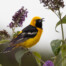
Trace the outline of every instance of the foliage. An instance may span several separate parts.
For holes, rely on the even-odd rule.
[[[10,41],[8,40],[2,40],[1,39],[0,44],[3,44]]]
[[[66,24],[66,14],[62,19],[62,24]],[[58,31],[56,29],[61,23],[59,20],[59,23],[58,21],[55,27],[55,29],[57,33]]]
[[[12,22],[7,26],[10,27],[12,29],[13,33],[13,38],[17,36],[18,35],[20,31],[15,32],[15,28],[17,27],[21,27],[23,25],[23,21],[24,23],[26,16],[27,18],[27,14],[28,12],[26,8],[25,10],[23,6],[21,9],[20,9],[13,15],[12,20]],[[6,41],[8,44],[9,40],[7,40],[7,38],[11,40],[10,37],[10,36],[6,30],[2,30],[4,31],[0,31],[0,44],[2,44],[6,45]],[[24,54],[28,52],[27,50],[19,50],[21,51],[17,51],[15,54],[15,58],[16,60],[19,64],[21,66],[21,58],[22,58]]]
[[[13,38],[15,38],[20,32],[21,31],[17,31],[17,32],[13,34]]]
[[[41,60],[40,62],[41,58],[41,57],[39,53],[37,52],[33,52],[33,54],[35,58],[38,65],[39,66],[41,66]]]
[[[24,54],[28,52],[27,50],[21,50],[15,53],[15,55],[16,60],[19,64],[19,66],[21,66],[21,59],[24,55]]]
[[[58,55],[60,51],[61,46],[61,42],[63,41],[56,39],[58,40],[53,40],[51,43],[51,47],[53,52],[54,52],[55,55]]]
[[[23,49],[16,52],[15,54],[15,58],[16,60],[19,64],[19,66],[21,66],[22,62],[21,60],[26,53],[27,55],[29,51],[29,54],[32,54],[36,61],[38,65],[39,66],[43,65],[44,66],[53,66],[55,65],[53,64],[57,65],[57,59],[60,63],[60,58],[62,61],[62,66],[66,66],[66,41],[64,37],[63,23],[64,24],[66,24],[66,14],[62,19],[61,15],[62,17],[61,13],[60,8],[64,8],[65,4],[64,6],[64,1],[62,0],[40,0],[40,2],[44,4],[44,7],[46,7],[56,14],[59,19],[59,20],[56,25],[55,28],[55,29],[60,25],[61,25],[62,37],[62,39],[52,40],[51,43],[51,47],[53,52],[56,57],[54,59],[54,63],[50,60],[48,60],[45,62],[43,61],[39,53],[31,51],[27,49],[22,47]],[[13,15],[12,20],[10,24],[7,26],[10,27],[12,29],[13,33],[13,38],[17,36],[19,33],[19,31],[15,32],[15,28],[17,27],[21,27],[23,25],[23,21],[24,23],[26,16],[27,18],[27,14],[28,12],[26,8],[25,10],[23,6],[22,8],[21,8]],[[0,31],[0,44],[2,44],[8,42],[10,41],[5,39],[10,38],[10,36],[7,32],[6,30],[2,30],[4,31]],[[61,51],[61,56],[59,56],[59,52]],[[58,32],[57,29],[56,31]],[[56,61],[56,64],[55,63]],[[0,65],[1,66],[1,63]]]
[[[60,50],[61,51],[61,55],[63,56],[59,56],[59,57],[63,59],[63,58],[66,54],[66,48],[65,50],[66,46],[65,48],[66,42],[64,37],[64,33],[63,24],[66,24],[66,15],[62,18],[61,12],[60,8],[64,8],[65,4],[64,6],[64,1],[62,0],[40,0],[40,2],[44,4],[44,7],[46,7],[52,11],[52,12],[56,14],[59,19],[59,23],[58,21],[55,27],[55,29],[57,33],[58,31],[56,29],[59,25],[61,25],[62,39],[60,40],[61,39],[57,40],[53,40],[51,43],[51,46],[52,50],[56,57],[59,55]],[[66,66],[66,62],[65,64],[66,60],[66,57],[63,61],[62,59],[62,66]],[[54,61],[56,60],[55,58]],[[63,49],[62,50],[62,48],[63,48]],[[59,61],[59,60],[58,59],[58,61]]]
[[[66,66],[66,45],[65,43],[62,47],[62,58],[63,60],[62,63],[63,61],[62,65],[65,66]]]

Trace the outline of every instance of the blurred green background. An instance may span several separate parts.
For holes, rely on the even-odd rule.
[[[7,53],[0,53],[0,64],[2,64],[2,66],[19,66],[19,65],[16,60],[15,57],[15,52],[18,52],[16,51],[20,49],[18,49],[11,52]],[[25,54],[22,59],[22,66],[38,66],[35,59],[32,55],[28,53],[29,54]],[[50,58],[54,55],[50,54],[52,55],[48,54],[48,55],[45,54],[49,52],[39,52],[43,60],[45,61],[49,59],[52,59]],[[6,45],[0,45],[0,51],[1,51],[5,48],[7,47],[7,43]],[[32,50],[33,52],[33,49],[29,49]],[[34,49],[34,51],[35,51],[35,50]]]

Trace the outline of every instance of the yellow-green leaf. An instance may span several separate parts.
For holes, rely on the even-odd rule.
[[[62,24],[66,24],[66,14],[62,19]],[[61,21],[59,21],[59,23],[58,21],[55,27],[55,29],[57,33],[58,31],[56,29],[61,23]]]
[[[39,53],[35,52],[32,53],[35,55],[35,58],[38,65],[39,66],[41,66],[41,63],[39,59],[41,59],[41,57]]]
[[[2,44],[10,41],[8,40],[1,40],[0,43],[1,44]]]
[[[16,37],[19,33],[21,31],[17,31],[13,36],[14,37]]]

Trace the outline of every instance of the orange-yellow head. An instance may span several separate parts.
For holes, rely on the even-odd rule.
[[[33,19],[31,21],[30,25],[34,26],[35,27],[42,28],[42,26],[43,18],[36,16],[37,17],[33,17]]]

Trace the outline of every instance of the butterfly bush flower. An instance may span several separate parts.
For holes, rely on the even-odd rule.
[[[64,5],[64,1],[62,0],[40,0],[40,2],[44,4],[44,7],[46,7],[54,11],[55,10],[59,10],[61,6],[63,9]]]
[[[12,21],[9,25],[10,28],[13,28],[14,27],[14,23]]]
[[[12,20],[12,21],[9,25],[10,28],[17,27],[21,27],[23,23],[24,22],[26,17],[27,17],[27,13],[28,13],[27,9],[23,9],[25,8],[23,7],[20,9],[13,15]]]
[[[46,63],[42,65],[44,66],[54,66],[53,62],[49,60],[45,62]]]

